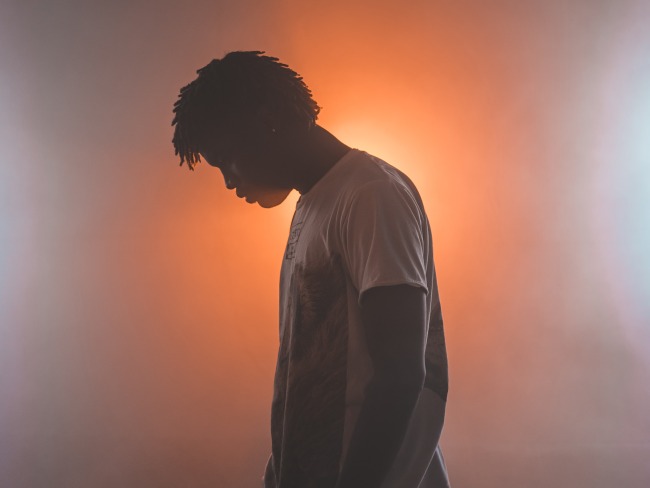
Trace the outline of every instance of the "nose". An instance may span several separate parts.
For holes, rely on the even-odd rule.
[[[236,186],[234,182],[231,178],[227,177],[224,177],[225,183],[226,188],[230,190],[234,189]]]
[[[230,190],[236,188],[238,181],[238,180],[234,174],[226,167],[222,168],[220,168],[223,176],[226,188]]]

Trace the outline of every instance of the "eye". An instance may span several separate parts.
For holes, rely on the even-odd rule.
[[[229,147],[221,150],[217,156],[217,160],[221,166],[228,163],[235,159],[237,152],[233,147]]]

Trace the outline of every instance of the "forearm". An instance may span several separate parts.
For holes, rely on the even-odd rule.
[[[422,388],[422,382],[414,382],[375,380],[368,385],[365,399],[355,426],[341,471],[337,488],[380,488],[402,444],[408,425]]]

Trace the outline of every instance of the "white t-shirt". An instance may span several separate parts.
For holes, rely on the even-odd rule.
[[[427,377],[400,451],[382,488],[435,488],[448,486],[444,462],[438,446],[447,392],[447,364],[441,315],[432,254],[431,233],[421,199],[413,183],[396,168],[362,151],[352,149],[340,160],[298,201],[282,265],[280,307],[280,341],[271,418],[273,452],[266,471],[265,484],[266,488],[334,488],[364,397],[364,390],[374,373],[361,324],[359,302],[364,291],[377,286],[407,284],[425,289],[427,314],[430,318],[425,360]]]

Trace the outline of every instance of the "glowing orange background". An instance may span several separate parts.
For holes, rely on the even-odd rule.
[[[0,487],[257,486],[270,449],[269,414],[277,340],[277,290],[279,266],[295,198],[272,211],[249,206],[224,189],[219,172],[201,164],[193,174],[178,166],[171,145],[171,108],[180,87],[195,77],[194,70],[231,50],[261,49],[279,57],[303,75],[322,108],[321,123],[348,144],[376,154],[407,172],[421,189],[431,221],[451,366],[451,387],[443,445],[454,487],[649,487],[650,425],[650,293],[649,224],[650,35],[646,31],[650,8],[642,1],[514,1],[308,2],[286,1],[71,2],[2,2],[0,22],[0,338]]]

